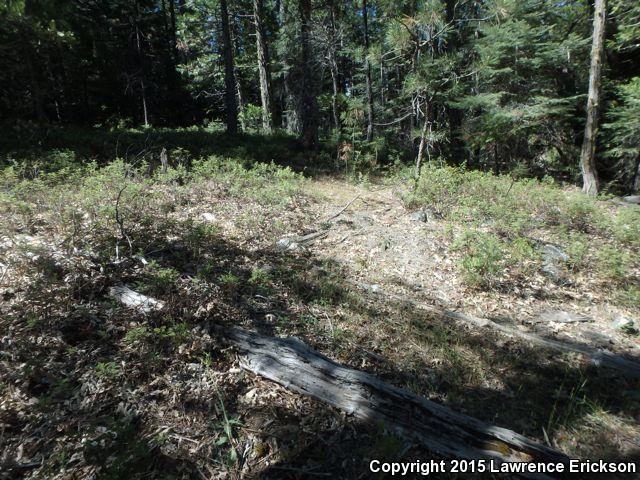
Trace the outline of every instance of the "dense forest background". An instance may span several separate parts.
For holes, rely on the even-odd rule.
[[[640,0],[0,0],[0,479],[223,479],[378,478],[371,461],[410,462],[455,458],[549,465],[574,460],[640,463]],[[449,480],[486,477],[462,471],[443,475]]]
[[[7,138],[34,125],[78,124],[109,128],[202,126],[214,129],[269,133],[280,129],[300,135],[303,147],[317,149],[320,142],[339,158],[370,166],[413,160],[418,154],[433,162],[524,176],[545,177],[580,183],[580,150],[584,137],[594,12],[593,2],[586,0],[428,0],[424,1],[250,0],[6,0],[0,3],[0,112]],[[605,191],[630,192],[640,188],[640,4],[634,0],[611,0],[607,3],[598,130],[596,134],[596,167]]]

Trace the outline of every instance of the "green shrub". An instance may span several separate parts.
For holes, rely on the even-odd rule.
[[[180,272],[171,267],[163,268],[158,265],[154,260],[146,266],[147,274],[146,279],[138,283],[138,289],[145,293],[164,294],[169,292],[174,286],[177,281],[180,277]]]
[[[453,251],[461,251],[463,255],[459,263],[465,281],[470,287],[483,288],[491,287],[502,273],[504,268],[503,262],[504,254],[500,239],[493,234],[479,231],[471,231],[467,230],[461,236],[456,239],[452,245]]]
[[[630,284],[625,286],[621,289],[617,290],[614,298],[616,303],[617,304],[626,307],[633,308],[637,308],[640,303],[640,286],[634,284]]]
[[[231,272],[223,274],[219,277],[219,283],[228,288],[237,288],[241,283],[242,279],[238,276]]]
[[[271,276],[268,271],[258,267],[253,267],[251,273],[248,283],[252,286],[257,290],[261,292],[268,291],[268,288],[271,281]]]
[[[113,378],[117,376],[120,370],[119,365],[115,362],[101,362],[97,363],[94,369],[97,376],[101,378],[106,379]]]
[[[141,327],[136,327],[132,329],[127,332],[124,338],[125,343],[129,344],[133,344],[141,341],[147,338],[150,334],[148,328],[144,326],[139,326]]]
[[[540,258],[540,253],[529,239],[522,237],[517,237],[508,245],[508,262],[509,266],[522,275],[527,275],[532,274],[537,267],[536,261]]]
[[[632,257],[628,252],[606,245],[598,250],[597,255],[599,271],[608,279],[618,282],[622,282],[628,277],[632,264]]]
[[[627,244],[636,248],[640,248],[640,207],[632,206],[621,208],[614,220],[611,227],[614,237],[621,242]]]
[[[178,323],[170,326],[155,327],[152,331],[153,335],[157,337],[158,339],[168,341],[173,344],[178,345],[187,341],[191,335],[189,327],[186,323]]]
[[[568,228],[582,232],[586,232],[600,225],[603,220],[603,215],[601,211],[592,199],[586,196],[579,195],[577,196],[571,196],[565,204],[561,207],[560,214],[561,220]]]
[[[566,245],[565,251],[569,258],[567,262],[567,267],[574,272],[581,270],[586,264],[588,247],[591,240],[584,233],[574,232],[569,235]]]

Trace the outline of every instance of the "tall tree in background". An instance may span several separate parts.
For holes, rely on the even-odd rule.
[[[227,0],[220,0],[221,27],[222,33],[222,43],[225,72],[224,71],[225,82],[226,129],[228,133],[233,134],[237,133],[238,129],[238,108],[236,96],[236,81],[234,69],[234,61],[233,50],[234,48],[231,37]]]
[[[134,25],[136,48],[139,66],[139,71],[137,77],[140,87],[144,123],[145,127],[149,125],[149,121],[147,101],[145,81],[145,70],[144,57],[142,51],[142,47],[140,25],[140,10],[138,1],[136,0],[135,3],[135,12]]]
[[[0,0],[0,117],[10,125],[21,122],[99,125],[116,128],[135,125],[182,126],[225,123],[232,134],[241,127],[266,132],[281,124],[311,147],[324,137],[349,148],[349,163],[375,166],[391,161],[411,162],[422,155],[438,162],[541,178],[546,175],[565,181],[576,177],[580,157],[586,193],[595,194],[599,177],[621,192],[640,188],[640,138],[638,122],[640,107],[640,5],[638,0],[607,0],[607,40],[603,34],[605,1],[509,0],[349,0],[111,0]],[[606,41],[607,69],[600,71]],[[598,177],[593,160],[597,143]],[[589,90],[587,112],[582,106]]]
[[[271,133],[273,129],[271,83],[267,39],[263,23],[263,4],[262,0],[253,0],[253,14],[256,33],[256,42],[257,58],[260,86],[260,92],[262,111],[262,124],[263,130],[267,133]]]
[[[170,21],[171,29],[170,43],[172,54],[176,57],[177,37],[176,12],[175,9],[175,0],[168,0],[169,2]]]
[[[372,141],[373,137],[374,120],[373,101],[373,96],[371,80],[371,67],[368,55],[369,55],[369,39],[368,16],[368,9],[367,0],[362,0],[362,13],[364,32],[365,79],[367,102],[367,122],[366,141]]]
[[[321,51],[323,66],[329,70],[331,78],[331,115],[334,131],[339,132],[341,128],[340,113],[338,103],[338,97],[341,90],[340,82],[339,59],[340,46],[342,34],[339,28],[339,19],[338,8],[335,0],[328,0],[323,15],[322,21],[318,22],[318,28],[314,35]]]
[[[289,132],[299,133],[301,131],[296,87],[297,83],[296,54],[299,48],[297,24],[294,12],[296,8],[295,2],[291,0],[279,0],[277,12],[278,23],[277,50],[277,55],[279,62],[278,76],[281,84],[280,100],[282,115],[282,126]]]
[[[604,35],[606,11],[606,5],[605,0],[595,0],[595,4],[593,20],[593,30],[590,71],[589,76],[589,87],[587,105],[587,117],[580,161],[583,180],[583,193],[593,196],[598,193],[598,180],[595,165],[595,148],[598,125],[600,87],[601,83],[601,69],[604,44]]]
[[[300,28],[300,39],[301,51],[300,60],[301,80],[299,86],[299,97],[298,101],[299,115],[301,126],[300,134],[303,145],[307,148],[312,148],[316,146],[318,138],[318,107],[316,101],[316,94],[311,64],[312,60],[312,54],[310,34],[311,26],[311,0],[299,0]]]

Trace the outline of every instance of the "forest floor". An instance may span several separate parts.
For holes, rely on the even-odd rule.
[[[393,179],[359,185],[332,174],[304,178],[285,169],[215,160],[195,167],[197,179],[175,170],[148,180],[146,171],[132,172],[117,162],[100,170],[24,182],[6,179],[1,199],[0,303],[0,479],[27,478],[370,478],[369,459],[427,460],[433,457],[411,441],[395,436],[383,425],[362,424],[341,412],[242,370],[238,355],[212,332],[212,325],[241,326],[268,335],[298,337],[328,357],[463,413],[518,432],[578,458],[639,460],[640,456],[640,399],[637,379],[589,363],[575,355],[546,350],[489,329],[452,321],[434,310],[418,308],[413,302],[484,317],[550,338],[612,350],[634,360],[640,359],[638,335],[611,327],[611,321],[622,314],[638,319],[638,305],[612,302],[593,273],[572,270],[570,282],[554,283],[535,266],[509,288],[470,287],[459,269],[463,253],[452,245],[465,226],[443,219],[437,204],[420,208],[407,201],[408,185]],[[162,309],[144,314],[121,305],[110,296],[110,289],[121,284],[164,302]],[[297,239],[315,231],[323,234],[308,243]]]
[[[451,224],[439,220],[437,213],[409,208],[403,200],[409,189],[403,184],[364,186],[330,179],[314,182],[313,187],[322,201],[316,206],[318,218],[327,218],[349,205],[334,221],[327,234],[311,245],[310,249],[318,256],[335,260],[346,266],[356,284],[372,287],[375,292],[393,295],[521,327],[526,331],[536,332],[548,337],[607,349],[640,358],[640,337],[628,334],[612,325],[616,317],[635,314],[634,309],[617,308],[609,302],[607,296],[588,275],[579,275],[559,284],[549,280],[540,270],[530,272],[525,284],[512,289],[474,289],[467,286],[457,267],[458,255],[452,251]]]

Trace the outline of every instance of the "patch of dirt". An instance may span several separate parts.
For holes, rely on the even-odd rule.
[[[571,359],[558,359],[509,338],[452,323],[438,316],[371,295],[354,286],[359,282],[417,300],[480,315],[504,315],[530,327],[537,308],[568,308],[567,304],[509,294],[482,294],[469,291],[459,279],[444,223],[436,219],[426,222],[413,219],[392,188],[362,188],[335,180],[309,180],[309,187],[318,191],[319,199],[297,196],[277,213],[256,201],[226,197],[211,184],[188,190],[182,207],[167,211],[175,223],[137,232],[148,247],[145,259],[137,255],[113,262],[112,243],[69,252],[44,219],[29,237],[12,230],[10,243],[2,240],[0,335],[0,479],[29,479],[200,478],[368,478],[368,459],[409,460],[433,458],[410,441],[397,438],[383,426],[358,424],[345,414],[243,371],[235,354],[210,333],[210,324],[235,325],[276,336],[296,336],[331,358],[447,406],[587,458],[630,456],[637,454],[639,429],[630,417],[637,413],[637,389],[628,380],[577,367]],[[142,315],[115,303],[108,294],[110,287],[121,283],[141,290],[165,303],[164,310]],[[313,233],[330,217],[332,225],[326,235],[295,251],[280,251],[275,244],[284,231],[302,235]],[[582,331],[600,324],[561,324],[559,329]],[[572,308],[582,313],[584,304],[576,300]],[[599,410],[591,407],[592,398],[604,406]],[[336,217],[336,213],[356,197],[352,204]],[[541,276],[538,288],[548,288]]]
[[[640,359],[640,337],[627,335],[611,326],[613,318],[626,313],[609,304],[596,287],[584,279],[575,278],[575,285],[560,286],[553,283],[540,272],[534,273],[524,284],[507,291],[480,291],[467,288],[456,269],[457,256],[450,252],[450,239],[446,224],[437,218],[437,211],[418,219],[416,213],[406,209],[400,197],[403,192],[396,187],[363,187],[336,180],[319,180],[313,184],[324,201],[316,205],[318,219],[329,218],[350,202],[346,210],[334,219],[327,235],[310,246],[312,252],[322,258],[334,260],[348,267],[346,271],[353,272],[353,281],[372,285],[380,290],[449,309],[510,323],[545,336],[606,349]],[[560,312],[570,316],[586,318],[590,321],[569,322],[549,320],[548,312]]]

